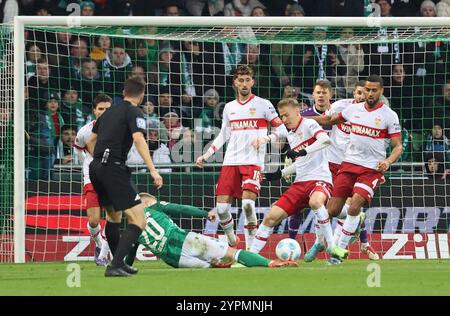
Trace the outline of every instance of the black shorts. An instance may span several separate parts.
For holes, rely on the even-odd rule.
[[[111,160],[106,164],[102,164],[100,160],[94,159],[89,166],[89,175],[93,186],[98,195],[100,207],[108,206],[112,205],[116,211],[123,211],[141,203],[136,186],[134,184],[131,180],[131,171],[123,162]]]

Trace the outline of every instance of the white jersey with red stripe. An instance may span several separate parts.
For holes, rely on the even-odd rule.
[[[351,125],[347,122],[346,122],[331,126],[333,127],[329,135],[330,136],[331,144],[328,148],[328,156],[329,162],[337,164],[341,164],[344,158],[346,148],[348,144],[351,130]],[[342,99],[335,102],[331,105],[330,109],[326,111],[326,114],[329,115],[337,114],[341,112],[351,105],[357,102],[353,99]]]
[[[332,176],[329,168],[327,150],[323,149],[318,151],[311,153],[301,157],[297,157],[295,161],[296,171],[296,177],[294,182],[305,181],[323,181],[332,184]],[[299,123],[295,129],[290,131],[287,137],[291,149],[296,150],[304,149],[314,143],[318,134],[327,132],[314,120],[301,117]]]
[[[83,126],[78,132],[73,146],[77,149],[85,152],[85,157],[83,163],[83,175],[84,185],[91,183],[89,176],[89,165],[93,159],[93,158],[90,154],[86,149],[86,142],[91,135],[92,133],[92,129],[96,121],[94,120],[89,123]]]
[[[216,139],[213,143],[212,147],[214,151],[218,150],[223,143],[228,139],[228,143],[223,164],[224,166],[241,165],[258,165],[263,171],[266,151],[266,146],[261,146],[258,151],[251,145],[254,139],[267,136],[269,123],[274,128],[279,128],[283,124],[271,102],[257,96],[253,95],[245,102],[241,102],[237,100],[232,101],[226,104],[224,108],[221,135],[226,139],[220,140]]]
[[[345,153],[344,161],[369,168],[373,169],[377,169],[377,164],[386,158],[386,149],[389,145],[391,137],[401,136],[401,129],[398,116],[395,112],[380,101],[373,109],[369,109],[365,102],[355,104],[343,110],[339,115],[344,120],[351,124],[351,132],[348,146]]]

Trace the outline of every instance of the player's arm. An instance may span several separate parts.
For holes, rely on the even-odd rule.
[[[344,123],[346,121],[342,115],[342,113],[337,113],[335,114],[328,115],[324,115],[309,117],[312,119],[316,121],[319,125],[324,126],[328,126],[335,125],[340,123]]]
[[[330,145],[331,141],[328,135],[318,124],[314,122],[314,123],[309,126],[311,133],[315,136],[312,136],[316,139],[314,143],[307,147],[303,149],[297,150],[289,150],[286,154],[287,157],[294,159],[300,156],[305,156],[312,153],[322,150]]]
[[[272,128],[272,133],[266,136],[257,138],[252,141],[253,148],[254,146],[257,151],[260,147],[264,146],[269,142],[273,143],[281,139],[285,139],[289,133],[279,117],[275,109],[272,104],[268,101],[268,106],[265,113],[265,117],[270,124]]]
[[[147,143],[142,132],[138,131],[139,132],[134,132],[132,135],[135,146],[140,155],[143,159],[150,173],[150,174],[154,180],[154,183],[157,188],[158,189],[162,187],[163,183],[162,177],[160,176],[153,163]]]
[[[388,170],[392,164],[396,162],[399,159],[403,152],[402,140],[401,133],[399,136],[395,136],[391,138],[391,142],[392,148],[391,154],[384,160],[379,162],[377,170],[381,172],[384,172]]]
[[[208,217],[208,212],[193,206],[173,203],[164,202],[160,202],[161,210],[165,213],[170,216],[175,215],[183,215],[195,217]]]
[[[206,152],[204,154],[197,158],[196,163],[197,167],[202,168],[203,168],[203,163],[207,160],[227,142],[231,135],[230,126],[229,120],[226,112],[227,108],[225,107],[223,115],[223,117],[221,129],[219,135],[215,138],[213,142]]]
[[[73,145],[75,154],[76,154],[81,164],[83,164],[84,160],[86,156],[85,152],[86,146],[83,135],[81,134],[82,130],[78,131],[78,132]]]
[[[94,151],[97,140],[97,133],[93,131],[90,136],[86,141],[86,147],[85,145],[87,151],[93,156]]]

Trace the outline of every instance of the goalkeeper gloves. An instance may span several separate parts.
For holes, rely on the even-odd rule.
[[[277,169],[277,171],[273,173],[268,173],[264,174],[265,177],[267,181],[275,181],[281,179],[282,175],[281,169]]]
[[[307,154],[306,150],[304,149],[300,149],[299,151],[293,150],[292,149],[286,152],[286,157],[290,158],[291,159],[295,159],[300,156],[306,156]]]

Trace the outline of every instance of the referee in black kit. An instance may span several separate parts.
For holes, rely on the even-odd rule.
[[[112,263],[106,267],[105,276],[128,276],[138,273],[136,269],[125,264],[124,259],[131,249],[145,227],[144,206],[141,202],[136,188],[131,179],[131,171],[126,165],[127,156],[133,142],[148,168],[154,180],[154,184],[158,189],[162,187],[163,182],[161,177],[156,170],[151,159],[148,146],[144,137],[146,130],[146,121],[141,111],[138,107],[144,98],[145,83],[141,78],[133,77],[125,81],[123,93],[124,100],[116,103],[97,120],[93,128],[92,133],[86,144],[88,151],[93,154],[94,158],[89,167],[90,179],[99,198],[99,204],[107,210],[105,233],[113,258]],[[128,225],[121,237],[119,229],[123,211],[128,220]]]

